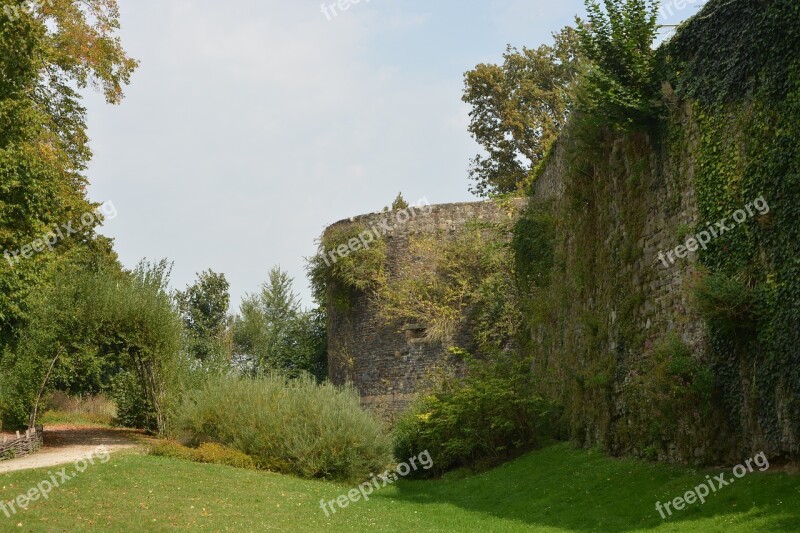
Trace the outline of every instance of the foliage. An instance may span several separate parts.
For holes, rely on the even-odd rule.
[[[619,428],[620,441],[631,443],[633,452],[643,454],[652,459],[666,458],[667,447],[672,443],[675,435],[692,427],[712,424],[712,401],[715,388],[715,378],[711,366],[697,358],[686,344],[673,332],[669,332],[666,337],[652,347],[626,381],[622,393],[627,406],[629,423]]]
[[[188,460],[208,464],[217,464],[246,469],[255,469],[256,465],[251,457],[237,450],[213,443],[203,443],[197,448],[190,448],[173,441],[160,440],[150,445],[148,451],[150,455]]]
[[[800,433],[800,366],[797,349],[800,344],[800,272],[797,259],[800,255],[800,167],[797,149],[800,131],[800,59],[796,52],[800,47],[800,4],[790,0],[778,0],[754,4],[710,0],[698,16],[683,25],[663,50],[663,74],[675,88],[678,97],[693,101],[695,187],[699,210],[698,228],[717,222],[758,197],[764,197],[770,209],[767,215],[754,217],[714,240],[699,258],[707,273],[695,289],[701,314],[707,319],[711,334],[711,359],[730,428],[746,442],[758,439],[774,449],[785,449],[787,438],[795,440]],[[672,149],[679,153],[690,141],[681,139]]]
[[[364,479],[374,472],[381,472],[390,459],[388,439],[383,435],[378,421],[361,409],[357,393],[352,389],[338,389],[328,383],[320,384],[310,377],[290,379],[276,375],[269,375],[253,379],[230,376],[213,377],[201,388],[190,393],[182,407],[177,428],[190,443],[216,442],[236,449],[252,457],[260,468],[311,478],[350,480]]]
[[[792,29],[800,20],[800,5],[792,0],[771,0],[768,4],[709,0],[697,17],[682,25],[663,50],[663,75],[673,82],[676,94],[696,100],[704,106],[728,103],[741,100],[743,96],[758,96],[781,99],[786,98],[796,85],[791,81],[797,74],[792,65],[796,60],[796,52],[800,37]]]
[[[241,317],[234,322],[234,341],[236,354],[252,357],[259,372],[279,371],[296,375],[308,372],[321,379],[325,377],[326,341],[326,316],[318,311],[302,311],[298,298],[292,289],[293,279],[277,267],[270,270],[268,282],[262,285],[260,294],[246,296],[241,305]]]
[[[353,252],[350,243],[360,243],[359,236],[374,231],[361,222],[356,224],[335,225],[327,229],[318,244],[318,253],[309,259],[307,268],[315,300],[321,306],[327,305],[328,297],[339,311],[348,311],[351,291],[373,292],[385,282],[385,268],[387,249],[386,242],[380,237],[375,238],[367,247],[361,246]]]
[[[60,391],[56,391],[47,401],[46,406],[47,410],[42,418],[43,425],[56,423],[78,425],[82,424],[89,425],[100,425],[109,426],[114,423],[117,415],[116,404],[104,394],[79,396],[70,396]]]
[[[403,197],[402,193],[398,193],[398,195],[391,205],[391,210],[393,211],[398,210],[402,210],[406,209],[410,206]]]
[[[800,6],[784,0],[754,4],[712,0],[650,59],[647,34],[648,8],[624,15],[634,4],[616,2],[604,24],[593,23],[586,28],[604,59],[592,68],[603,73],[602,61],[615,58],[604,71],[623,73],[632,68],[627,85],[642,88],[630,94],[641,104],[653,103],[658,86],[664,89],[658,127],[622,132],[603,127],[608,118],[622,126],[644,121],[648,107],[626,106],[626,98],[597,97],[594,121],[571,121],[554,163],[563,177],[564,197],[549,209],[557,237],[551,270],[548,250],[525,242],[549,241],[547,227],[523,222],[514,243],[523,290],[524,317],[544,392],[563,406],[565,430],[582,444],[596,443],[616,453],[646,453],[653,457],[716,461],[758,442],[778,453],[792,454],[800,426],[800,374],[796,346],[800,345],[800,285],[797,259],[800,255],[800,163],[796,148],[800,134],[800,60],[794,51],[800,47]],[[643,264],[653,237],[647,225],[662,219],[653,217],[653,194],[675,197],[659,210],[669,222],[662,229],[670,236],[713,226],[759,197],[769,202],[769,213],[751,217],[715,238],[696,255],[700,261],[685,268],[703,271],[693,289],[698,306],[685,314],[677,304],[675,316],[665,315],[651,297],[665,290],[680,300],[684,295],[651,279],[650,265]],[[697,338],[698,316],[708,322],[709,352],[691,354],[663,335],[673,329]],[[634,35],[642,53],[613,43]],[[699,211],[689,221],[677,214],[693,213],[694,197]],[[544,264],[543,284],[536,281]]]
[[[108,102],[118,103],[136,65],[125,53],[116,34],[119,27],[119,12],[115,0],[35,2],[22,9],[17,0],[1,0],[0,9],[15,8],[20,17],[0,16],[0,168],[0,249],[11,254],[62,224],[75,221],[95,208],[86,197],[86,179],[83,173],[91,156],[86,133],[85,110],[76,91],[89,83],[101,87]],[[82,228],[78,235],[59,241],[52,252],[48,251],[22,261],[13,268],[5,260],[0,262],[0,346],[14,343],[13,330],[26,320],[26,298],[41,283],[52,263],[75,247],[95,248],[115,260],[108,240],[94,234],[98,221]]]
[[[461,348],[477,349],[481,353],[502,351],[514,343],[521,319],[517,303],[513,260],[507,244],[508,223],[486,223],[474,221],[451,239],[439,234],[414,236],[410,241],[410,252],[421,264],[413,276],[405,276],[390,280],[378,289],[381,307],[386,320],[425,325],[427,340],[451,343],[456,342],[455,335],[464,324],[472,324],[472,345]]]
[[[114,376],[112,380],[111,395],[117,407],[117,414],[115,423],[123,427],[138,428],[153,428],[157,426],[153,416],[155,409],[145,390],[140,378],[133,371],[127,370]]]
[[[467,356],[468,364],[465,377],[458,379],[451,377],[441,380],[435,389],[416,403],[399,421],[394,430],[396,457],[412,457],[428,449],[434,462],[434,468],[421,474],[439,474],[458,467],[498,462],[530,449],[550,436],[551,405],[536,393],[534,380],[530,372],[530,362],[505,353],[493,360],[476,360]]]
[[[603,0],[604,10],[598,0],[585,0],[588,16],[588,22],[577,19],[581,51],[591,63],[581,83],[581,96],[578,107],[589,114],[603,116],[617,126],[628,126],[641,124],[653,116],[653,103],[658,86],[656,82],[657,56],[652,46],[657,34],[657,15],[659,2],[655,0]]]
[[[209,270],[198,275],[198,280],[184,291],[178,293],[176,297],[188,336],[187,341],[189,352],[202,363],[218,366],[229,361],[231,357],[228,347],[228,311],[230,303],[229,284],[224,275]]]
[[[161,432],[166,432],[172,410],[184,384],[188,363],[183,353],[182,325],[173,300],[168,291],[169,264],[163,261],[154,264],[142,263],[133,271],[121,274],[113,270],[62,271],[55,273],[48,289],[36,294],[31,304],[31,315],[15,349],[3,358],[3,366],[14,386],[4,390],[16,405],[4,414],[9,422],[20,424],[27,420],[51,364],[54,372],[45,385],[65,390],[87,371],[95,373],[94,384],[99,390],[113,388],[112,377],[127,369],[134,377],[120,377],[117,384],[122,388],[113,393],[122,421],[135,420]],[[136,410],[136,415],[129,414],[128,407]]]
[[[532,204],[524,211],[515,225],[511,245],[514,257],[517,279],[524,294],[528,294],[536,287],[544,287],[549,285],[555,258],[555,242],[556,238],[555,225],[549,210],[543,206]]]
[[[755,318],[753,314],[755,310],[755,301],[752,289],[737,278],[727,276],[721,273],[702,275],[697,281],[694,287],[694,295],[701,313],[705,320],[716,330],[734,334],[738,332],[750,332],[755,326]]]
[[[542,162],[550,146],[562,129],[569,115],[573,100],[573,87],[577,78],[579,61],[578,38],[574,29],[566,28],[554,35],[554,44],[541,46],[535,49],[524,48],[520,51],[509,46],[505,51],[503,65],[481,64],[465,74],[465,87],[463,100],[472,107],[469,131],[487,154],[474,157],[470,174],[475,183],[472,192],[482,196],[499,193],[519,192],[530,182],[533,169]]]

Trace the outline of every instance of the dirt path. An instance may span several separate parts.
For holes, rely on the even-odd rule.
[[[28,469],[48,467],[73,462],[96,451],[98,446],[105,446],[110,452],[138,447],[141,443],[141,433],[133,430],[59,425],[45,427],[44,449],[32,455],[0,462],[0,474]]]

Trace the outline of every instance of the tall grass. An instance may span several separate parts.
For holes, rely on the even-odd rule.
[[[203,387],[190,393],[179,412],[176,426],[182,438],[191,444],[214,442],[235,448],[254,458],[260,468],[311,478],[354,480],[366,478],[373,472],[380,472],[392,460],[390,439],[383,433],[379,422],[369,413],[361,409],[357,393],[351,388],[339,389],[329,384],[319,384],[311,377],[289,380],[280,376],[269,376],[252,379],[232,376],[212,377]]]
[[[103,394],[80,396],[70,396],[63,392],[56,390],[49,399],[46,405],[47,410],[42,419],[44,424],[67,424],[112,425],[117,415],[117,411],[115,403]]]

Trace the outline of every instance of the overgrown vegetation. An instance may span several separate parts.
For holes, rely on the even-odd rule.
[[[350,250],[349,242],[359,242],[359,236],[373,231],[362,223],[334,225],[328,229],[318,243],[318,254],[308,259],[308,272],[315,300],[320,303],[329,302],[339,311],[348,311],[351,297],[354,291],[374,291],[385,282],[385,270],[387,249],[385,241],[380,237],[373,240],[368,247],[360,247],[356,250]]]
[[[329,384],[318,384],[313,378],[305,377],[291,380],[276,374],[251,379],[232,376],[215,376],[200,388],[188,394],[180,412],[177,427],[182,438],[192,445],[213,442],[234,448],[252,457],[260,468],[306,477],[354,481],[368,478],[370,473],[381,472],[391,460],[390,445],[377,420],[361,409],[357,393],[351,389],[340,390]]]
[[[800,395],[800,362],[797,357],[800,286],[797,282],[799,166],[796,150],[800,107],[800,61],[795,54],[800,38],[792,29],[800,20],[798,4],[782,0],[761,5],[712,0],[662,47],[651,49],[655,9],[653,1],[589,2],[589,24],[579,26],[584,53],[592,64],[579,88],[577,111],[558,148],[566,195],[559,205],[544,205],[534,199],[513,240],[530,348],[545,391],[563,407],[562,425],[573,439],[621,453],[642,453],[650,457],[726,457],[739,451],[720,443],[730,434],[744,451],[754,442],[765,443],[777,453],[790,453],[800,425],[797,408]],[[663,282],[641,262],[652,235],[644,232],[647,223],[653,220],[646,203],[664,187],[671,197],[663,207],[668,233],[678,236],[719,222],[759,196],[768,200],[770,215],[749,218],[699,251],[698,276],[668,290],[675,315],[665,315],[654,296]],[[703,318],[710,330],[711,351],[705,353],[694,322]],[[700,215],[689,225],[676,215],[692,212],[691,190],[695,191]],[[545,245],[554,231],[543,222],[550,219],[559,237],[552,257]],[[689,332],[693,351],[676,339],[674,331]]]
[[[700,258],[708,273],[697,290],[698,306],[711,327],[711,357],[731,431],[748,439],[758,438],[776,449],[785,449],[786,435],[800,435],[800,363],[796,347],[800,344],[800,279],[797,259],[800,255],[800,163],[797,148],[800,131],[800,58],[795,51],[800,47],[800,35],[794,30],[800,22],[800,4],[789,0],[777,0],[759,4],[711,0],[697,18],[682,26],[664,50],[664,72],[679,97],[692,101],[697,142],[695,184],[700,213],[698,226],[716,222],[761,195],[769,203],[770,215],[751,219],[714,240]],[[686,146],[685,141],[673,147],[678,152]]]
[[[396,458],[413,457],[426,450],[436,459],[433,469],[422,473],[431,475],[440,474],[457,467],[485,467],[505,460],[548,440],[552,435],[553,412],[551,404],[538,395],[528,360],[521,360],[510,353],[488,360],[478,360],[462,351],[457,351],[468,363],[463,377],[443,376],[435,387],[410,409],[397,423],[394,432]]]
[[[514,269],[506,240],[509,223],[486,223],[474,221],[452,239],[441,234],[415,235],[410,238],[409,252],[417,261],[415,276],[398,276],[381,285],[377,290],[385,320],[424,325],[427,340],[452,346],[457,342],[456,335],[468,323],[473,329],[466,349],[478,348],[482,353],[503,351],[514,341],[520,319],[514,282]]]
[[[653,46],[657,33],[658,0],[603,0],[603,8],[598,0],[586,0],[588,22],[576,19],[581,51],[589,62],[578,92],[581,110],[588,114],[598,116],[619,127],[640,126],[653,118],[654,110],[659,83],[655,75],[657,68],[657,57]]]

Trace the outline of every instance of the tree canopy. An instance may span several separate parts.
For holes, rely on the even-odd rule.
[[[572,91],[578,77],[580,59],[578,35],[574,29],[569,27],[554,35],[554,43],[533,49],[507,47],[502,65],[481,64],[465,74],[465,88],[463,100],[471,106],[469,131],[485,152],[473,158],[470,174],[474,182],[472,192],[482,196],[518,192],[530,182],[531,172],[544,158],[549,148],[565,124],[573,105]]]

